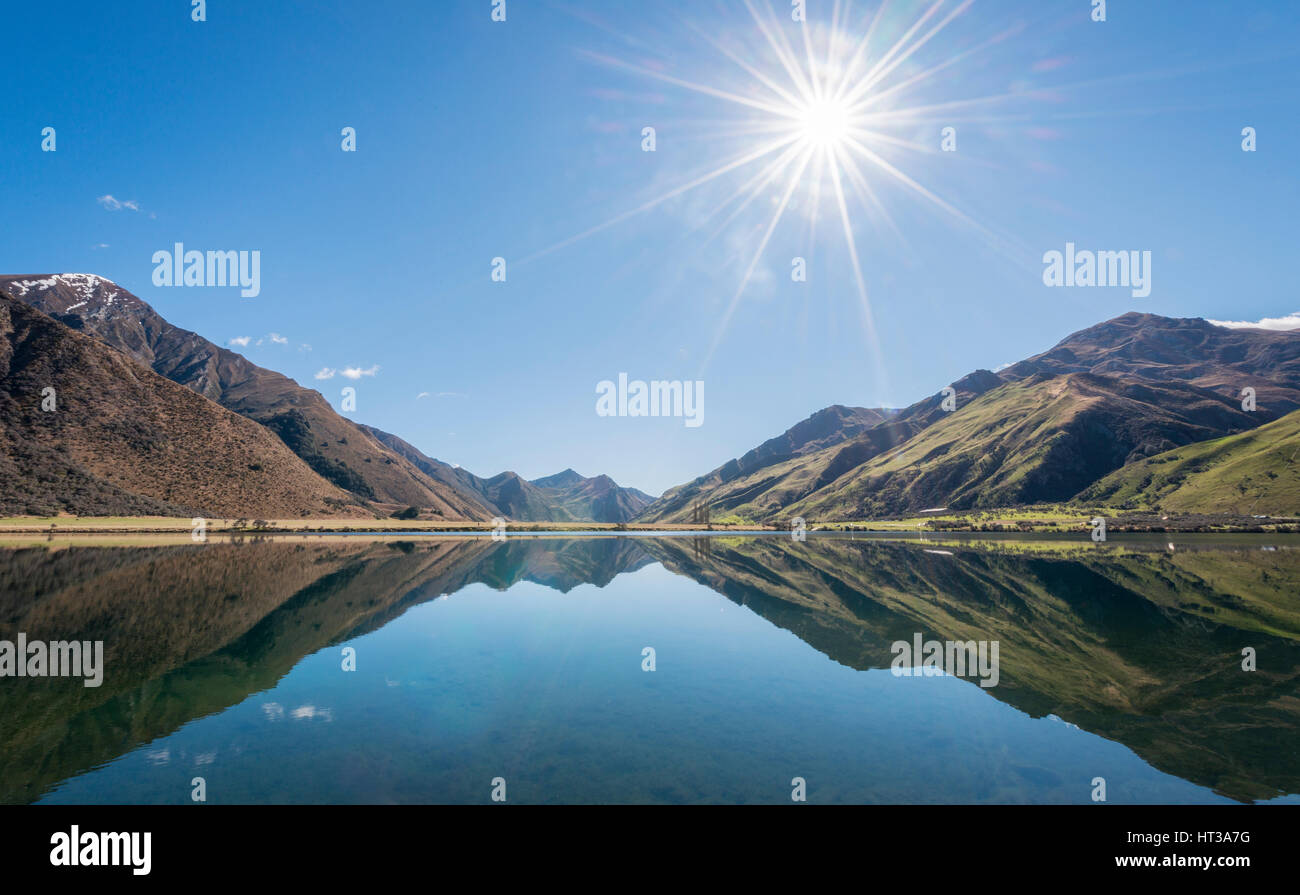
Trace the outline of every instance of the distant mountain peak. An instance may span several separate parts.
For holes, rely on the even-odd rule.
[[[953,387],[958,391],[964,391],[982,394],[1004,383],[1002,378],[988,369],[979,369],[965,376],[953,383]]]
[[[63,273],[10,276],[0,277],[0,286],[16,299],[23,300],[33,291],[43,296],[41,311],[55,315],[77,312],[80,316],[103,318],[114,307],[145,306],[143,302],[110,280],[94,274],[78,273]]]
[[[534,485],[544,488],[567,488],[588,481],[586,477],[581,475],[571,468],[567,468],[563,472],[530,481]]]

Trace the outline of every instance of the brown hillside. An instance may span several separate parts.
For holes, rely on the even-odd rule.
[[[0,276],[0,286],[15,298],[122,351],[164,377],[266,427],[276,435],[316,473],[363,500],[425,508],[448,519],[490,520],[490,516],[476,498],[435,480],[352,421],[339,415],[322,395],[277,372],[257,366],[243,356],[220,347],[194,333],[172,325],[143,300],[106,279],[90,274]]]
[[[149,513],[274,518],[335,515],[359,509],[350,495],[325,481],[266,429],[157,374],[123,354],[0,292],[0,507],[0,514],[65,511],[86,515]],[[57,410],[42,411],[42,389],[55,388]]]

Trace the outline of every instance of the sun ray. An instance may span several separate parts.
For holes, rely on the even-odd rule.
[[[884,384],[884,371],[880,356],[879,343],[870,299],[857,248],[856,238],[849,214],[838,163],[832,153],[829,163],[847,248],[849,253],[864,326],[864,332],[876,370],[878,379]]]
[[[779,116],[789,116],[789,109],[756,100],[726,91],[689,81],[616,59],[605,55],[587,52],[588,56],[606,65],[630,71],[690,90]]]
[[[805,82],[803,74],[796,60],[788,50],[783,38],[780,42],[755,8],[751,0],[743,0],[753,19],[787,73],[798,90],[806,96],[811,94],[811,86]]]
[[[679,237],[701,251],[727,232],[726,264],[744,268],[723,309],[703,364],[708,365],[725,338],[769,250],[788,236],[802,244],[802,255],[811,257],[828,235],[846,248],[865,343],[883,383],[875,315],[864,265],[862,221],[895,239],[910,255],[914,251],[886,201],[896,198],[881,185],[897,185],[905,198],[919,197],[923,204],[1012,260],[1023,250],[976,221],[946,195],[904,170],[907,160],[941,157],[938,137],[922,136],[928,124],[942,116],[945,124],[1008,113],[1008,107],[1051,95],[1042,88],[937,102],[917,89],[937,85],[963,61],[1024,30],[1024,25],[1003,26],[947,55],[933,56],[942,36],[974,6],[976,0],[923,0],[903,18],[893,0],[880,0],[862,10],[850,0],[832,0],[828,19],[796,21],[797,37],[775,8],[785,0],[717,0],[747,11],[749,37],[684,22],[687,31],[716,52],[724,74],[716,81],[595,53],[583,54],[599,63],[725,103],[733,118],[684,118],[673,122],[677,147],[689,142],[688,153],[707,152],[709,141],[758,141],[757,149],[739,154],[640,205],[524,259],[529,262],[698,189]],[[803,226],[782,228],[783,222],[797,213]],[[973,161],[967,156],[960,161],[933,162],[934,169]],[[722,188],[723,177],[734,177],[739,186]],[[755,208],[772,201],[771,215]]]
[[[1016,265],[1021,265],[1025,256],[1023,251],[1012,250],[1006,245],[1007,241],[922,185],[856,140],[851,139],[846,142],[846,146],[855,150],[867,160],[886,172],[889,176],[926,199],[968,227],[985,241],[985,245]]]
[[[798,136],[788,136],[764,146],[666,193],[660,196],[578,234],[534,253],[521,260],[520,264],[531,262],[543,256],[566,247],[654,208],[672,199],[782,148],[796,141]]]
[[[940,32],[952,21],[964,12],[973,4],[976,0],[964,0],[964,2],[950,13],[923,37],[912,45],[888,66],[876,74],[865,79],[855,88],[854,93],[845,98],[845,102],[851,104],[895,70]]]
[[[915,33],[942,7],[946,0],[936,0],[927,10],[916,23],[912,25],[876,63],[857,84],[869,81],[900,52]]]
[[[855,113],[863,111],[895,94],[900,93],[916,84],[921,83],[972,55],[981,52],[1015,34],[1025,30],[1022,22],[982,43],[949,57],[938,64],[882,91],[877,91],[863,98],[854,108]]]
[[[800,162],[798,170],[791,176],[780,202],[748,267],[740,284],[731,299],[724,313],[717,332],[704,361],[705,368],[708,364],[725,334],[731,319],[747,286],[764,254],[771,238],[782,218],[793,194],[800,183],[800,179],[810,160],[812,152],[807,152]]]
[[[886,11],[890,5],[891,0],[883,0],[872,19],[865,33],[859,42],[853,54],[850,58],[840,79],[840,88],[842,89],[848,84],[853,82],[858,68],[866,57],[866,54],[876,30],[883,18]]]
[[[765,188],[779,177],[782,172],[791,164],[803,149],[799,144],[795,143],[788,147],[785,151],[723,202],[709,217],[719,214],[728,205],[741,196],[746,196],[710,234],[704,244],[712,242],[720,233],[760,196]]]
[[[812,43],[811,28],[803,27],[801,31],[807,61],[809,77],[812,88],[812,97],[814,102],[819,102],[824,99],[824,95],[821,80],[818,75],[818,65]]]
[[[850,148],[855,149],[858,153],[884,171],[893,178],[940,208],[960,221],[979,231],[984,232],[980,225],[964,213],[913,179],[856,139],[848,138],[845,145]]]
[[[691,26],[701,37],[712,45],[725,56],[740,66],[760,83],[772,90],[780,98],[792,106],[798,105],[799,99],[773,79],[764,74],[754,66],[748,63],[712,36],[695,26]]]
[[[879,214],[890,230],[905,247],[911,246],[884,204],[876,194],[869,181],[862,173],[855,160],[846,153],[838,154],[837,160],[842,166],[843,171],[853,184]]]
[[[859,127],[852,127],[847,129],[846,134],[867,138],[881,143],[911,150],[923,154],[936,154],[940,151],[933,146],[921,144],[889,135],[881,132]]]

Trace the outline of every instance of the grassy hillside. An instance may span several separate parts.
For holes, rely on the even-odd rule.
[[[1049,350],[995,373],[979,370],[952,384],[959,411],[945,413],[941,394],[932,395],[862,430],[863,418],[850,429],[824,410],[782,436],[696,480],[671,489],[638,518],[647,522],[687,522],[705,505],[712,519],[786,520],[798,514],[811,521],[841,521],[898,516],[943,505],[967,510],[1065,501],[1122,465],[1186,444],[1246,431],[1300,408],[1300,333],[1222,327],[1204,321],[1131,313],[1074,333]],[[1038,386],[1052,380],[1064,384],[1065,398],[1046,401]],[[1256,389],[1258,412],[1240,412],[1241,389]],[[809,429],[817,438],[797,437]]]
[[[742,456],[668,492],[645,508],[636,521],[662,523],[679,523],[693,520],[698,507],[707,503],[712,519],[759,519],[818,488],[819,476],[827,469],[849,468],[909,437],[919,426],[895,420],[896,414],[886,411],[835,405],[822,410]]]
[[[1101,480],[1080,495],[1080,500],[1126,508],[1153,509],[1174,512],[1300,515],[1300,410],[1253,430],[1172,450],[1128,465]]]
[[[1249,428],[1256,421],[1229,400],[1207,390],[1174,383],[1146,382],[1077,372],[1044,380],[1032,379],[1006,384],[964,405],[907,441],[900,449],[876,457],[786,509],[786,514],[814,520],[869,518],[943,507],[958,509],[989,508],[1068,500],[1100,477],[1139,457],[1208,438],[1222,432]]]

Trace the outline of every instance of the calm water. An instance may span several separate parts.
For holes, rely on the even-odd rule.
[[[500,776],[510,803],[789,803],[795,776],[813,803],[1091,803],[1094,778],[1104,777],[1108,802],[1300,802],[1300,542],[1280,537],[1113,539],[1109,544],[1028,538],[930,540],[787,536],[705,537],[302,539],[143,546],[72,546],[59,541],[0,547],[0,640],[104,640],[104,686],[89,690],[77,679],[0,678],[0,803],[188,803],[194,777],[206,780],[208,803],[487,803]],[[999,680],[995,688],[950,675],[903,677],[891,673],[892,643],[925,639],[999,642]],[[1245,647],[1256,650],[1258,671],[1241,670]],[[356,671],[343,671],[344,648],[355,649]],[[654,649],[655,670],[642,670],[646,647]]]

